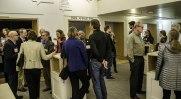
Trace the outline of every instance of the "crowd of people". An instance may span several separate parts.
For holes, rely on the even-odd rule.
[[[21,91],[23,92],[27,91],[26,87],[28,87],[29,95],[30,99],[40,99],[40,81],[41,73],[43,73],[44,78],[46,87],[42,90],[43,92],[51,90],[50,60],[56,53],[61,53],[61,57],[65,60],[65,66],[68,66],[70,74],[69,75],[72,87],[72,99],[83,99],[84,95],[89,92],[90,78],[92,78],[93,86],[97,99],[107,99],[107,93],[104,78],[105,75],[107,79],[116,79],[112,76],[112,72],[111,68],[113,64],[114,68],[114,72],[118,73],[116,66],[116,53],[114,37],[115,36],[112,31],[110,26],[105,26],[105,32],[100,30],[100,25],[99,20],[95,19],[90,22],[92,32],[89,37],[90,38],[86,38],[85,33],[81,30],[78,31],[75,27],[70,27],[68,31],[68,38],[66,39],[64,32],[60,29],[56,29],[56,38],[52,39],[49,32],[45,29],[40,29],[39,32],[40,36],[38,36],[36,32],[32,30],[28,30],[24,28],[19,29],[15,31],[16,30],[10,30],[6,28],[3,29],[2,32],[4,36],[1,39],[1,47],[0,45],[1,53],[1,72],[3,72],[7,83],[8,83],[16,99],[22,99],[24,96],[18,96],[17,91]],[[79,88],[79,80],[80,80],[83,86]],[[52,40],[56,40],[57,44],[55,45]]]
[[[17,91],[27,91],[26,86],[28,87],[29,95],[30,99],[40,99],[40,83],[41,71],[44,77],[46,86],[43,92],[51,90],[50,60],[56,53],[61,53],[61,57],[63,60],[64,66],[68,66],[70,80],[72,88],[72,99],[83,99],[84,95],[89,92],[89,88],[90,84],[89,80],[92,79],[93,88],[97,99],[107,99],[107,91],[105,82],[104,77],[107,79],[115,79],[112,74],[112,65],[114,68],[114,72],[118,73],[116,62],[115,34],[112,31],[111,26],[104,26],[104,32],[100,30],[100,23],[98,19],[94,19],[90,21],[90,26],[92,33],[90,33],[89,38],[86,38],[85,33],[81,30],[78,31],[75,27],[70,27],[67,34],[68,38],[66,39],[64,32],[60,29],[56,29],[56,36],[58,37],[52,39],[49,31],[41,28],[39,32],[40,36],[36,36],[39,34],[32,30],[27,30],[23,28],[16,31],[5,28],[1,32],[5,35],[1,39],[0,50],[1,54],[0,55],[0,70],[4,73],[6,81],[9,85],[16,99],[22,99],[24,96],[18,96]],[[163,99],[169,99],[172,90],[174,90],[177,99],[181,99],[181,74],[180,69],[181,61],[180,63],[181,55],[180,34],[180,28],[177,24],[173,24],[167,38],[166,30],[161,30],[159,34],[160,40],[157,45],[158,53],[158,59],[156,69],[156,75],[155,79],[160,81],[160,85],[163,89]],[[145,30],[145,37],[141,38],[141,34],[143,31],[143,23],[131,21],[129,24],[130,26],[130,31],[127,40],[127,56],[129,61],[131,74],[130,77],[130,95],[131,99],[140,99],[136,94],[145,94],[145,91],[142,90],[142,86],[144,73],[144,66],[145,44],[154,44],[155,42],[150,30]],[[55,45],[52,40],[57,40]],[[81,87],[80,87],[79,80],[81,83]]]
[[[160,40],[156,47],[156,50],[158,50],[158,55],[156,69],[156,73],[155,80],[159,80],[159,85],[162,87],[163,91],[163,98],[161,99],[170,99],[171,93],[171,91],[174,91],[176,98],[177,99],[181,99],[181,74],[180,69],[181,61],[180,63],[181,57],[180,30],[180,25],[178,24],[172,24],[170,31],[168,34],[168,38],[165,30],[161,30],[159,34],[160,38]],[[130,76],[130,95],[131,99],[141,99],[136,95],[139,94],[144,94],[145,92],[146,91],[142,91],[142,87],[144,70],[144,57],[145,44],[152,44],[154,43],[154,39],[152,35],[151,34],[150,30],[146,30],[145,33],[145,37],[141,38],[141,33],[143,33],[143,24],[139,22],[137,22],[131,21],[129,24],[131,29],[128,38],[127,46],[128,54],[128,58],[130,66],[131,75]]]

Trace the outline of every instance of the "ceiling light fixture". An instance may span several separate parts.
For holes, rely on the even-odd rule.
[[[136,14],[136,9],[131,9],[130,13],[135,14]]]

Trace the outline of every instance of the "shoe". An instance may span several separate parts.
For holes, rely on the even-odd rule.
[[[117,73],[118,73],[117,69],[115,69],[114,72]]]
[[[44,92],[51,90],[51,88],[47,88],[43,89],[43,93]]]
[[[146,91],[138,91],[137,94],[146,94]]]
[[[23,96],[16,96],[16,99],[23,99]]]
[[[18,91],[25,92],[27,91],[27,89],[23,87],[24,88],[20,88],[20,90],[18,87]]]
[[[140,99],[137,95],[133,97],[130,98],[133,99]]]
[[[115,78],[111,76],[109,76],[105,78],[109,79],[115,79]]]

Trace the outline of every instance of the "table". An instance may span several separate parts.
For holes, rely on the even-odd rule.
[[[60,53],[59,53],[55,55],[54,55],[52,59],[51,60],[51,75],[52,91],[52,95],[54,99],[70,99],[72,95],[71,83],[70,82],[69,78],[66,80],[65,81],[60,78],[59,75],[59,74],[63,68],[63,62],[62,64],[63,60],[60,57]],[[84,99],[86,99],[86,95],[85,94]]]
[[[155,78],[155,72],[157,60],[158,52],[150,52],[152,53],[148,53],[147,56],[147,66],[148,66],[147,70],[146,85],[146,99],[162,99],[162,89],[159,85],[159,81],[156,81]],[[175,99],[173,92],[172,94],[171,99]]]
[[[10,88],[8,84],[6,83],[2,84],[0,84],[0,99],[15,99],[15,97]]]

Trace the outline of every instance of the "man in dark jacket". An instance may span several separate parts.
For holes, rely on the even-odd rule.
[[[17,92],[18,80],[18,72],[16,70],[16,62],[18,54],[18,49],[16,43],[16,42],[18,39],[18,33],[15,31],[10,31],[8,35],[9,35],[9,39],[6,42],[4,46],[4,50],[3,48],[4,54],[4,66],[5,64],[4,69],[6,70],[4,70],[6,78],[7,81],[12,91],[16,98],[16,99],[20,99],[23,97],[21,96],[17,96]]]
[[[111,46],[110,50],[111,48],[110,56],[108,62],[108,69],[106,71],[106,78],[109,79],[114,79],[114,77],[112,75],[112,70],[111,72],[112,68],[111,70],[113,63],[113,59],[115,61],[114,59],[116,55],[116,49],[115,48],[113,39],[111,37],[111,27],[109,26],[105,26],[104,30],[107,36],[110,43],[110,48]],[[114,67],[114,71],[117,72],[116,66],[115,66]],[[113,65],[116,65],[116,62],[115,64]]]
[[[45,81],[46,88],[43,90],[44,92],[50,90],[51,90],[51,85],[50,70],[50,60],[42,60],[43,70],[43,74]],[[54,50],[54,43],[49,39],[50,37],[50,33],[48,31],[44,31],[41,36],[42,38],[42,43],[45,49],[47,55],[48,54],[49,54],[53,52]]]
[[[91,19],[91,26],[93,31],[93,35],[92,33],[89,38],[90,42],[91,54],[91,59],[90,63],[92,71],[92,79],[94,90],[96,95],[96,99],[107,99],[107,92],[105,83],[103,73],[103,69],[106,68],[107,68],[107,61],[110,56],[110,45],[107,37],[105,33],[100,30],[100,24],[98,20],[97,19],[93,19],[92,21]]]
[[[18,91],[21,91],[24,92],[28,90],[23,86],[25,86],[25,82],[24,71],[22,67],[20,69],[19,67],[18,78]],[[22,43],[26,41],[27,41],[27,33],[26,29],[22,28],[20,29],[19,29],[18,33],[19,35],[18,40],[16,42],[18,48],[18,52],[19,52],[21,44]],[[23,60],[22,62],[24,62]]]

